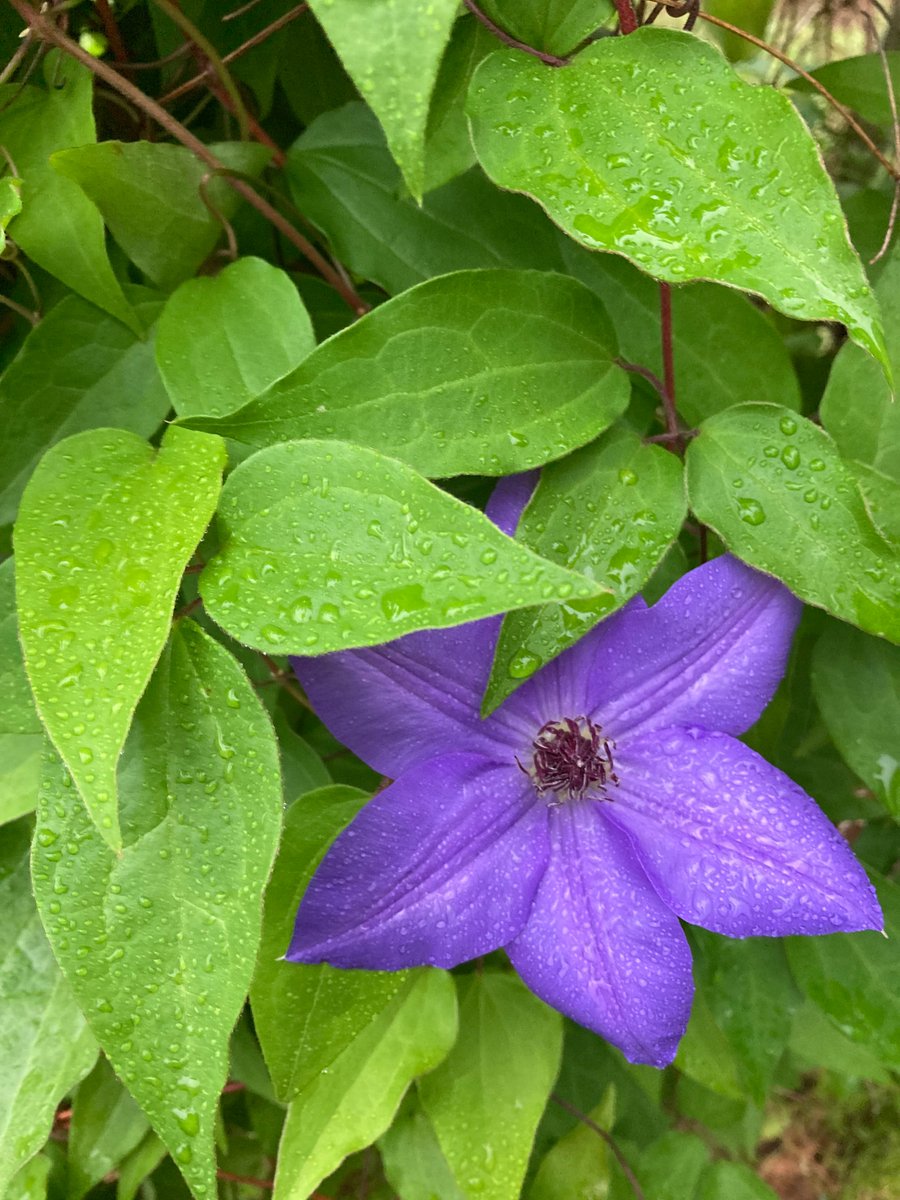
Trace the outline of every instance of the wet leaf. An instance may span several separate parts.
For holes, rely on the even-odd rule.
[[[137,711],[120,768],[124,849],[113,853],[89,818],[68,773],[53,753],[48,754],[33,850],[34,887],[42,917],[57,958],[115,1070],[150,1119],[199,1200],[215,1197],[213,1137],[219,1094],[228,1074],[228,1039],[246,995],[259,941],[262,893],[274,854],[280,825],[281,793],[274,733],[250,683],[228,652],[187,620],[176,627]]]
[[[235,411],[299,364],[316,345],[309,316],[291,279],[285,272],[255,257],[239,259],[215,276],[186,280],[168,300],[160,318],[156,349],[157,363],[176,412],[182,415],[199,413],[218,416]]]
[[[515,975],[489,972],[457,977],[460,1000],[460,1031],[455,1045],[443,1064],[419,1083],[419,1095],[449,1165],[462,1191],[489,1200],[518,1200],[536,1129],[561,1063],[563,1026],[561,1017],[533,995]]]
[[[24,491],[15,536],[20,632],[28,675],[44,725],[71,772],[90,814],[111,846],[121,845],[116,799],[116,766],[135,707],[166,640],[180,577],[211,516],[219,491],[225,451],[221,440],[174,427],[168,430],[158,451],[130,432],[94,429],[56,444],[43,458]]]
[[[640,590],[677,536],[687,511],[679,459],[659,446],[647,445],[624,427],[615,427],[603,439],[546,468],[516,531],[516,538],[540,554],[611,589],[594,600],[565,602],[510,612],[504,619],[483,707],[490,712],[522,682]]]
[[[11,557],[0,565],[0,825],[32,810],[36,802],[40,768],[40,754],[43,743],[43,730],[35,708],[23,661],[17,633],[17,621],[15,609],[14,561]]]
[[[592,249],[617,251],[655,277],[677,283],[704,277],[757,293],[790,317],[843,321],[856,341],[887,364],[877,305],[848,237],[837,196],[819,158],[815,143],[788,99],[771,88],[745,85],[715,49],[694,36],[671,30],[644,29],[626,38],[604,38],[580,54],[572,66],[554,70],[516,51],[497,52],[480,65],[471,84],[469,107],[476,153],[488,174],[499,186],[532,195],[571,237]]]
[[[900,642],[900,556],[873,526],[852,474],[826,432],[795,413],[775,405],[747,403],[708,419],[686,453],[689,502],[699,519],[716,531],[729,549],[752,566],[778,577],[802,599],[870,632]]]
[[[223,550],[209,562],[199,584],[209,615],[238,640],[275,653],[315,654],[386,641],[416,629],[452,626],[511,608],[557,599],[592,598],[604,588],[543,559],[505,536],[482,514],[433,486],[406,466],[370,450],[337,442],[286,442],[250,457],[231,474],[224,489],[218,515]]]
[[[101,1057],[91,1074],[79,1086],[74,1102],[69,1134],[68,1176],[69,1182],[68,1200],[79,1200],[138,1145],[150,1126],[147,1118],[119,1081],[105,1059]]]
[[[425,475],[506,474],[546,462],[595,437],[627,407],[631,384],[615,362],[616,338],[602,303],[582,284],[551,273],[473,270],[435,278],[387,302],[319,347],[294,371],[232,416],[216,421],[191,419],[189,426],[219,433],[255,449],[300,438],[333,438],[365,445],[408,463]]]

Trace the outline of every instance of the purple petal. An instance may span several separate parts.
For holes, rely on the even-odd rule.
[[[683,919],[733,937],[828,933],[883,928],[883,920],[875,893],[844,839],[813,802],[795,783],[743,744],[725,734],[674,728],[648,734],[637,742],[619,746],[617,762],[620,786],[611,793],[607,814],[632,840],[639,859],[662,899]]]
[[[607,619],[594,632],[595,655],[589,685],[593,703],[589,712],[616,741],[626,734],[677,724],[695,724],[737,735],[753,724],[771,698],[783,674],[792,637],[802,606],[780,582],[753,570],[730,556],[719,557],[686,574],[651,609],[627,608]]]
[[[514,535],[520,518],[534,491],[540,476],[540,469],[534,469],[500,479],[494,488],[485,510],[485,515],[504,533],[511,537]]]
[[[498,712],[485,722],[479,718],[480,703],[489,673],[500,620],[498,616],[444,630],[418,632],[378,647],[338,652],[314,658],[295,658],[291,661],[316,713],[337,739],[377,771],[396,778],[414,764],[443,753],[470,751],[496,758],[513,763],[515,754],[534,736],[516,723],[515,713]]]
[[[394,784],[373,798],[331,847],[310,883],[299,908],[294,935],[286,959],[301,962],[328,962],[335,966],[391,970],[427,964],[449,967],[494,950],[516,936],[524,924],[548,859],[547,811],[515,764],[499,767],[474,754],[455,754],[433,759],[413,768]]]
[[[606,820],[603,802],[580,801],[550,810],[551,858],[525,928],[506,950],[526,984],[549,1004],[619,1047],[629,1060],[661,1067],[670,1063],[687,1024],[693,991],[690,952],[678,920],[657,896],[635,858],[626,838]]]

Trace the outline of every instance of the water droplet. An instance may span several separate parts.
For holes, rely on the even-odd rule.
[[[509,676],[514,679],[525,679],[535,673],[543,664],[543,659],[537,654],[526,651],[522,651],[513,657],[509,664],[508,671]]]
[[[762,506],[757,500],[747,497],[738,498],[738,511],[740,519],[745,523],[754,526],[761,525],[766,519],[766,515]]]
[[[784,465],[790,470],[794,470],[798,468],[801,460],[799,452],[795,445],[787,445],[782,449],[780,457]]]
[[[779,421],[781,431],[787,436],[791,436],[798,430],[797,421],[790,417],[786,416]]]

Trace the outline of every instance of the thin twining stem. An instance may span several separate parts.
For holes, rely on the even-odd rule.
[[[560,67],[568,65],[569,60],[535,48],[515,38],[495,23],[488,15],[483,12],[473,0],[464,0],[465,6],[485,28],[506,45],[532,55],[549,66]]]
[[[895,160],[900,164],[900,122],[894,85],[890,66],[884,46],[870,14],[865,11],[864,16],[876,44],[882,67],[891,113]],[[881,246],[874,256],[869,261],[870,266],[879,261],[886,253],[892,241],[900,200],[900,179],[895,179],[893,197],[886,230]],[[882,16],[887,16],[880,3],[874,0],[876,8],[881,12]]]
[[[637,1200],[646,1200],[645,1194],[624,1154],[613,1137],[589,1116],[555,1092],[551,1092],[550,1097],[554,1102],[603,1139],[613,1153],[619,1166],[632,1189]]]

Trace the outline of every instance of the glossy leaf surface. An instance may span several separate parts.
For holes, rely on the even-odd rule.
[[[476,152],[487,173],[500,186],[534,196],[569,235],[591,248],[621,253],[654,276],[675,283],[704,277],[759,294],[789,316],[842,321],[859,343],[883,360],[885,356],[877,306],[847,235],[837,197],[807,130],[787,99],[771,89],[744,85],[715,49],[682,32],[647,29],[625,38],[601,39],[566,69],[550,70],[529,57],[511,51],[495,53],[480,66],[473,80],[469,106]]]
[[[279,834],[281,799],[276,747],[270,724],[246,677],[227,651],[187,621],[176,628],[138,710],[120,769],[124,849],[113,853],[89,819],[71,779],[54,754],[47,757],[33,851],[33,877],[39,908],[55,953],[108,1058],[165,1143],[199,1200],[215,1195],[213,1133],[219,1094],[228,1074],[228,1037],[242,1006],[255,959],[261,922],[261,899]]]
[[[802,599],[879,636],[900,642],[900,616],[896,603],[900,582],[900,556],[873,526],[851,472],[841,460],[830,437],[811,422],[777,406],[760,404],[737,407],[707,420],[686,454],[689,502],[699,519],[719,533],[728,548],[748,563],[783,580]]]
[[[441,491],[397,461],[343,442],[286,442],[252,456],[233,472],[224,489],[218,515],[223,549],[206,567],[199,587],[210,615],[237,640],[278,653],[319,654],[342,648],[378,643],[420,628],[450,626],[512,608],[545,601],[597,596],[603,588],[538,556],[501,534],[486,517]]]
[[[477,271],[441,276],[395,298],[329,340],[264,395],[222,421],[191,420],[191,427],[214,431],[254,448],[302,438],[331,438],[365,445],[408,463],[426,476],[517,472],[559,456],[596,436],[628,405],[630,383],[616,363],[616,337],[602,304],[583,285],[548,272]]]
[[[15,606],[14,561],[11,557],[0,565],[0,825],[30,811],[36,804],[43,733],[24,668],[18,636]]]
[[[219,492],[225,449],[219,439],[180,429],[168,430],[158,451],[133,434],[116,430],[98,430],[80,434],[54,446],[42,460],[25,490],[16,531],[16,577],[21,637],[27,669],[42,720],[72,774],[91,815],[111,845],[120,845],[116,795],[116,766],[135,707],[166,640],[180,577],[212,514]]]

